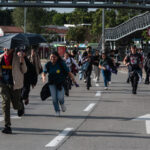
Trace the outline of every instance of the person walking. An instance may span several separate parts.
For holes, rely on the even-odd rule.
[[[24,114],[24,110],[22,105],[20,101],[21,97],[21,90],[23,86],[24,77],[24,73],[26,73],[27,69],[26,64],[24,58],[24,56],[22,52],[17,52],[12,49],[10,49],[4,48],[4,52],[1,56],[0,54],[0,75],[1,87],[2,105],[2,111],[4,116],[4,120],[5,126],[3,130],[2,128],[2,133],[9,134],[13,133],[12,132],[11,126],[10,111],[11,102],[12,104],[12,105],[15,110],[18,110],[18,116],[22,116]]]
[[[66,78],[69,74],[69,76],[75,84],[77,86],[78,86],[75,80],[73,75],[70,71],[66,64],[61,58],[58,53],[58,52],[55,51],[51,53],[50,57],[50,61],[45,64],[44,69],[42,75],[43,82],[47,81],[46,80],[46,75],[48,72],[48,79],[49,87],[53,102],[53,105],[57,116],[60,116],[60,109],[59,104],[61,107],[62,112],[66,112],[66,108],[64,98],[64,89],[63,85]]]
[[[21,94],[21,98],[22,104],[24,100],[24,104],[22,105],[26,104],[24,105],[28,105],[29,101],[30,86],[31,88],[31,85],[33,89],[34,88],[36,84],[37,80],[37,74],[34,66],[30,61],[27,56],[27,52],[23,52],[25,53],[25,56],[24,57],[27,68],[27,71],[24,75],[24,82]]]
[[[102,59],[100,59],[99,66],[99,67],[101,70],[102,75],[104,80],[104,87],[105,85],[104,89],[107,90],[108,88],[108,84],[110,80],[111,73],[110,70],[107,69],[108,67],[111,63],[111,59],[108,58],[105,52],[103,52],[102,55]]]
[[[133,44],[131,47],[131,53],[130,55],[125,57],[124,62],[125,65],[128,66],[129,70],[129,74],[132,87],[132,93],[135,94],[137,93],[137,90],[139,78],[141,78],[141,71],[142,67],[141,56],[137,53],[136,48],[135,44],[134,46]]]
[[[43,70],[42,67],[39,55],[38,54],[36,49],[32,48],[31,51],[31,55],[29,57],[30,62],[34,65],[36,71],[37,77],[37,81],[38,81],[38,76],[41,72],[42,73]],[[36,85],[36,84],[35,83],[35,85]],[[37,82],[36,82],[36,83],[37,83]]]
[[[92,53],[89,49],[89,51],[87,51],[87,56],[84,57],[82,62],[82,66],[84,66],[85,64],[86,68],[83,73],[84,73],[86,81],[86,86],[88,91],[92,85],[91,84],[91,79],[92,67],[94,59],[92,55]]]
[[[98,49],[97,51],[96,49],[95,54],[93,58],[94,60],[93,61],[94,67],[95,81],[98,82],[99,82],[100,76],[100,68],[97,66],[99,66],[100,56]]]

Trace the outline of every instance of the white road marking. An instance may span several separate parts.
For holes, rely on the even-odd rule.
[[[12,115],[11,118],[14,119],[20,119],[22,118],[15,115]],[[0,122],[3,121],[4,121],[4,117],[2,116],[0,116]]]
[[[150,114],[145,114],[147,115],[140,116],[132,120],[136,120],[134,121],[138,120],[137,121],[145,120],[143,121],[148,120],[150,120]]]
[[[98,88],[99,84],[98,83],[95,84]]]
[[[83,111],[87,112],[91,110],[95,105],[97,103],[92,103],[88,105]]]
[[[146,130],[147,134],[150,134],[150,121],[148,120],[146,120]]]
[[[54,147],[58,145],[69,133],[74,129],[72,128],[67,128],[65,129],[56,137],[46,145],[44,146],[47,147]]]
[[[145,121],[146,129],[147,134],[150,134],[150,114],[145,114],[147,115],[140,116],[137,118],[136,118],[132,120],[139,121]]]
[[[96,96],[101,96],[101,91],[97,91],[95,95]]]

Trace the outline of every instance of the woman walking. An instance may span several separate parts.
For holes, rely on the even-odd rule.
[[[64,100],[64,89],[63,85],[66,78],[69,74],[69,76],[76,85],[78,85],[77,84],[72,73],[69,70],[69,69],[65,63],[61,58],[57,52],[52,52],[50,56],[50,61],[45,64],[44,69],[42,76],[43,82],[47,81],[46,80],[46,75],[48,72],[48,77],[49,87],[51,94],[53,102],[53,105],[57,116],[60,116],[60,105],[61,107],[62,112],[65,112],[66,110],[66,108]]]
[[[110,78],[111,72],[107,69],[109,65],[111,60],[107,57],[106,53],[102,53],[102,58],[99,63],[99,67],[101,70],[103,76],[104,82],[104,84],[105,88],[103,89],[107,90],[108,88],[108,83],[110,80]]]

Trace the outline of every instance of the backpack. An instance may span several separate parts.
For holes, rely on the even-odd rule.
[[[75,76],[76,74],[77,72],[78,74],[78,70],[76,66],[72,61],[72,58],[70,58],[71,64],[71,71]]]

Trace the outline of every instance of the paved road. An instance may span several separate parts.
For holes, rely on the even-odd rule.
[[[42,86],[42,83],[40,79],[36,88],[31,91],[30,98],[30,104],[26,108],[26,114],[21,118],[16,118],[16,112],[12,110],[12,123],[13,135],[7,135],[0,133],[0,150],[45,150],[49,149],[53,150],[57,149],[62,150],[150,150],[150,135],[149,137],[150,129],[150,114],[150,86],[148,85],[140,84],[139,86],[137,95],[132,95],[130,85],[125,83],[126,79],[126,74],[120,73],[117,76],[113,74],[112,83],[110,86],[110,90],[106,91],[103,90],[103,82],[96,84],[93,80],[92,87],[89,91],[86,90],[84,81],[79,81],[80,86],[79,88],[73,87],[69,97],[65,97],[66,101],[67,111],[61,114],[61,117],[56,117],[52,105],[51,98],[43,102],[40,100],[39,93]],[[3,125],[2,117],[0,117],[0,129]],[[139,116],[143,117],[138,118]]]

